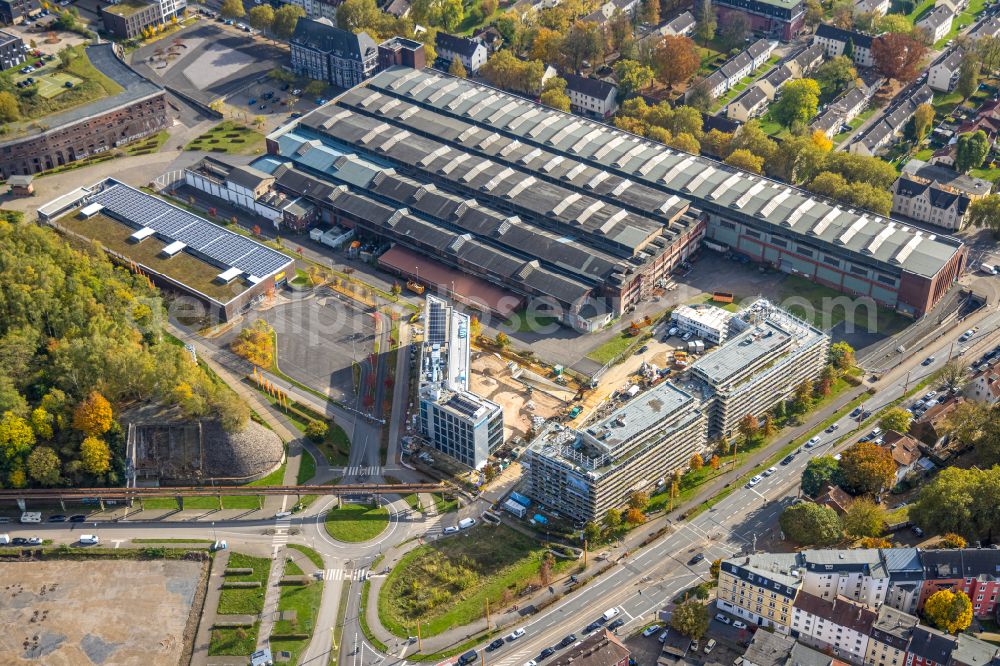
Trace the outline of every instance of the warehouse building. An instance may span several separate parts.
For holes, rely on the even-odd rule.
[[[425,333],[420,355],[419,396],[420,401],[419,422],[421,435],[436,449],[465,465],[477,469],[486,464],[487,458],[503,444],[503,412],[500,406],[469,391],[470,359],[470,317],[454,309],[446,300],[429,294],[425,300],[424,325]]]
[[[778,402],[789,399],[802,381],[816,379],[827,361],[830,338],[821,331],[761,299],[743,310],[730,320],[731,332],[735,331],[721,347],[693,363],[690,369],[691,377],[700,382],[711,397],[705,401],[710,434],[731,436],[742,418],[749,414],[760,418]]]
[[[396,67],[383,72],[329,104],[269,136],[269,152],[292,160],[306,142],[345,154],[368,155],[398,176],[447,192],[507,220],[512,227],[554,232],[567,249],[576,244],[595,259],[570,261],[529,255],[518,257],[581,282],[580,301],[607,300],[617,314],[649,294],[657,281],[696,248],[703,235],[779,270],[794,273],[849,294],[870,297],[877,303],[920,318],[942,297],[964,269],[967,252],[960,240],[941,234],[931,234],[871,213],[847,208],[795,188],[596,123],[535,104],[522,98],[439,72]],[[451,236],[508,248],[498,225],[489,226],[489,240],[467,228],[450,227]],[[388,210],[409,213],[413,207],[396,202]],[[404,243],[410,240],[387,230],[382,235]],[[517,289],[516,281],[503,276],[498,281]]]
[[[546,424],[529,446],[525,455],[528,471],[528,493],[531,498],[577,520],[590,521],[604,515],[608,509],[622,505],[632,492],[648,490],[660,484],[672,471],[686,468],[692,456],[702,451],[706,444],[706,419],[695,396],[665,381],[638,396],[602,420],[582,430],[573,429],[551,422]]]
[[[82,188],[38,208],[39,219],[71,236],[100,244],[116,263],[147,277],[162,288],[194,297],[206,307],[206,314],[225,321],[242,313],[276,287],[284,283],[293,262],[292,258],[180,208],[164,200],[110,178],[86,188]]]

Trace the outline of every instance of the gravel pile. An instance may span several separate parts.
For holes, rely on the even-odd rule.
[[[246,477],[267,472],[280,463],[283,455],[283,445],[276,433],[249,419],[242,430],[229,434],[215,421],[203,421],[203,441],[205,466],[204,473],[205,477],[226,478]]]

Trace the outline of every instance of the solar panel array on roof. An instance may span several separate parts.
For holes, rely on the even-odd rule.
[[[445,344],[447,337],[447,327],[446,314],[443,304],[436,302],[429,303],[429,309],[427,325],[427,341],[433,344]]]
[[[233,267],[250,276],[262,278],[277,272],[292,260],[287,256],[211,223],[195,215],[179,209],[154,196],[146,194],[123,184],[111,181],[112,184],[91,197],[90,202],[103,205],[103,212],[136,228],[149,227],[162,237],[171,241],[180,241],[190,248],[228,268]]]
[[[448,400],[447,405],[466,416],[473,417],[481,406],[479,403],[473,401],[466,396],[459,394],[455,394]]]

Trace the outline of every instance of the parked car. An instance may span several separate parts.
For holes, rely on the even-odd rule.
[[[512,633],[507,636],[507,640],[512,642],[524,636],[526,632],[523,628],[516,628]]]
[[[642,637],[647,637],[651,636],[661,629],[661,626],[658,624],[653,624],[646,628],[642,633]]]
[[[573,644],[578,640],[575,634],[571,634],[566,636],[560,641],[559,646],[563,648],[567,647]]]
[[[486,652],[492,652],[498,649],[504,645],[504,639],[498,638],[491,642],[486,648]]]
[[[857,407],[849,414],[850,418],[856,418],[862,413],[863,409],[861,407]]]
[[[714,648],[717,644],[717,641],[714,639],[709,639],[706,643],[704,650],[705,654],[710,654]]]
[[[747,625],[741,620],[737,620],[733,622],[732,626],[737,629],[746,629]]]
[[[777,472],[777,468],[773,466],[769,468],[763,473],[763,477],[768,477],[772,475],[776,472]]]
[[[926,367],[930,365],[936,361],[934,360],[936,360],[934,356],[929,356],[923,361],[921,365]]]
[[[28,545],[28,539],[23,537],[15,537],[10,540],[11,545]]]
[[[599,629],[602,623],[595,621],[586,626],[583,630],[583,633],[588,634]]]
[[[636,351],[636,355],[640,355],[648,351],[649,348],[648,345],[643,345]]]
[[[87,517],[83,514],[77,514],[70,516],[69,521],[76,523],[85,522]]]
[[[810,449],[817,445],[821,442],[821,437],[817,435],[811,438],[806,442],[805,447],[806,449]]]
[[[57,514],[49,517],[48,522],[52,523],[63,522],[67,522],[67,517],[61,514]]]
[[[789,464],[794,460],[795,454],[793,453],[788,455],[782,460],[780,464],[784,466]]]
[[[719,621],[719,622],[727,625],[731,624],[731,619],[727,616],[722,613],[717,613],[715,616],[715,620]]]
[[[705,555],[702,553],[698,553],[689,560],[688,564],[693,565],[698,563],[705,559]]]
[[[27,539],[27,545],[41,545],[42,543],[42,539],[36,536],[37,537],[31,537]]]
[[[546,647],[539,653],[538,657],[538,661],[541,661],[553,655],[556,651],[551,647]]]
[[[763,477],[759,475],[754,475],[749,481],[746,485],[747,488],[752,488],[758,484],[762,481]]]
[[[625,624],[625,620],[620,618],[620,619],[614,621],[609,624],[607,628],[612,631],[616,630]]]

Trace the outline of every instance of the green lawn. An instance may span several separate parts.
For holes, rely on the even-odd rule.
[[[458,500],[453,495],[446,497],[442,494],[438,493],[434,493],[432,496],[434,500],[436,510],[438,514],[443,514],[458,510],[459,506]]]
[[[818,327],[829,330],[844,322],[849,312],[839,303],[850,303],[854,300],[840,292],[797,275],[787,275],[780,284],[781,294],[779,300],[796,298],[808,300],[811,305],[811,312],[806,312],[806,308],[798,305],[792,305],[787,309],[792,313],[811,322]],[[892,335],[906,327],[910,321],[886,307],[874,306],[870,308],[862,306],[855,309],[851,316],[857,316],[854,326],[863,330],[873,330],[884,335]],[[874,309],[876,321],[871,321],[871,309]]]
[[[497,4],[497,8],[490,16],[484,16],[480,7],[480,0],[463,1],[465,16],[454,31],[457,35],[467,36],[471,35],[473,31],[480,27],[490,24],[498,17],[502,10]]]
[[[607,341],[586,354],[587,358],[603,364],[607,363],[614,359],[635,343],[642,337],[642,333],[638,336],[633,336],[629,335],[627,326],[626,329],[620,332]]]
[[[509,527],[480,525],[458,536],[441,539],[418,547],[406,554],[392,570],[382,588],[378,601],[379,616],[384,626],[394,634],[403,637],[416,634],[416,622],[420,622],[423,637],[433,636],[453,627],[466,625],[484,616],[486,599],[499,608],[513,601],[519,591],[529,584],[538,584],[539,569],[544,550],[541,544]],[[567,561],[557,561],[556,570],[564,570],[576,565]]]
[[[905,16],[914,24],[922,18],[924,14],[932,10],[936,0],[923,0],[916,5],[911,13]]]
[[[306,450],[303,450],[300,462],[300,466],[298,471],[297,484],[302,485],[311,479],[316,475],[316,464],[315,460],[310,452]]]
[[[270,639],[271,651],[286,651],[291,655],[286,663],[292,666],[297,664],[302,651],[307,647],[315,627],[316,618],[322,598],[323,581],[313,580],[304,585],[281,585],[278,606],[278,611],[295,611],[295,620],[277,620],[270,636],[288,636],[296,634],[306,634],[307,638],[291,639],[293,638]],[[284,575],[302,575],[301,569],[293,562],[286,562]]]
[[[260,133],[227,119],[205,133],[197,137],[186,146],[184,150],[237,154],[255,154],[262,151],[265,137]]]
[[[287,547],[298,551],[302,553],[318,568],[324,568],[324,563],[321,555],[316,551],[311,548],[301,545],[289,543]]]
[[[245,496],[222,495],[222,509],[258,509],[260,505],[258,496],[253,495]],[[184,497],[184,509],[201,510],[219,509],[219,498],[215,496]],[[143,500],[142,505],[145,510],[179,510],[177,499],[170,497],[160,497]],[[286,464],[282,464],[278,469],[266,476],[256,481],[246,484],[249,487],[283,485],[283,478]]]
[[[259,621],[249,628],[221,628],[212,630],[208,654],[212,656],[221,655],[246,656],[256,650],[257,637],[259,630]]]
[[[947,42],[952,39],[963,29],[967,26],[975,22],[985,8],[985,0],[970,0],[968,7],[954,18],[951,30],[934,45],[935,50],[944,48]]]
[[[992,182],[996,182],[1000,177],[1000,168],[995,168],[991,169],[974,169],[970,171],[970,175]]]
[[[389,515],[387,508],[363,504],[345,504],[340,508],[331,509],[327,514],[325,521],[326,531],[333,538],[340,541],[353,543],[371,540],[383,532],[388,525]]]
[[[157,152],[166,142],[169,138],[169,133],[164,130],[151,137],[134,142],[128,145],[125,149],[125,153],[130,156],[151,154]]]
[[[260,558],[234,552],[230,556],[228,568],[253,568],[253,574],[241,576],[226,576],[225,580],[230,582],[237,581],[257,581],[261,582],[261,587],[244,589],[222,589],[218,607],[218,614],[244,614],[253,615],[262,613],[266,587],[271,561],[267,558]]]
[[[730,303],[714,302],[712,294],[705,294],[694,300],[692,303],[701,304],[708,304],[734,313],[739,311],[739,302],[741,298],[734,295],[734,301]]]

